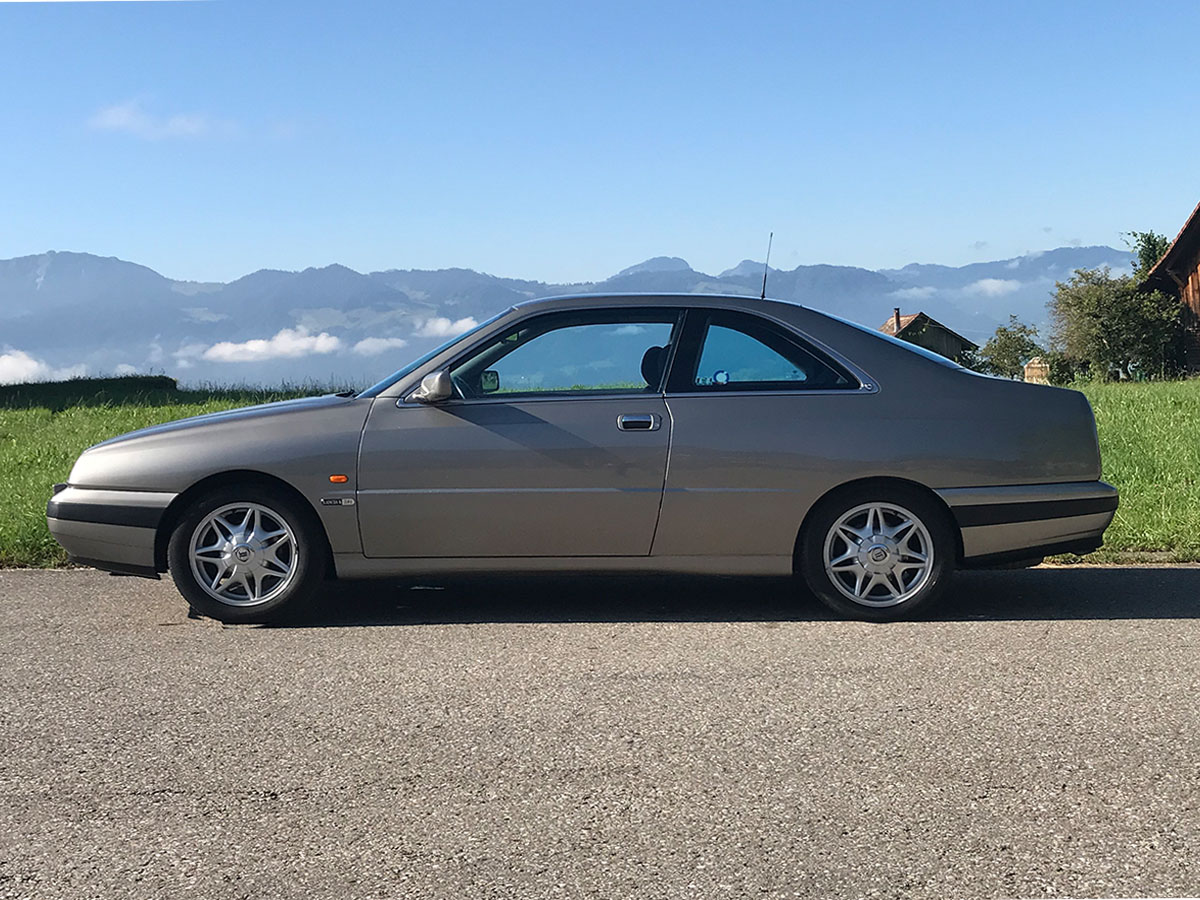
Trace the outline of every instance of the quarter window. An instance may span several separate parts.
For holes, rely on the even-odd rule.
[[[848,373],[816,351],[803,346],[799,338],[757,317],[742,313],[698,311],[688,315],[697,320],[695,325],[689,324],[694,346],[698,345],[695,363],[688,372],[672,377],[672,391],[819,390],[855,388],[858,384]]]
[[[704,386],[772,382],[790,382],[802,384],[808,380],[808,372],[798,364],[744,333],[721,325],[710,325],[707,331],[695,379],[696,386]]]

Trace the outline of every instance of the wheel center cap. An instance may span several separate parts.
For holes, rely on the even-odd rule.
[[[869,556],[871,560],[876,563],[881,563],[887,560],[888,556],[888,551],[882,547],[875,547],[870,551]]]
[[[245,563],[249,562],[253,554],[251,548],[244,546],[239,546],[234,549],[233,554],[234,559],[241,563]]]

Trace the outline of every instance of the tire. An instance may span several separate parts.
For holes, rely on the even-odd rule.
[[[944,591],[954,570],[956,542],[947,513],[922,491],[898,485],[874,486],[868,484],[839,491],[821,501],[808,517],[800,541],[798,567],[809,588],[822,603],[844,617],[884,623],[908,618],[933,605]]]
[[[326,548],[319,524],[311,510],[283,494],[255,485],[233,485],[204,494],[186,509],[172,533],[167,548],[168,566],[179,593],[200,613],[226,623],[260,623],[279,620],[286,614],[293,614],[309,602],[320,587],[326,574]]]

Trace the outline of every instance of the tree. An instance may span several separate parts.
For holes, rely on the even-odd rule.
[[[1163,257],[1171,245],[1171,241],[1164,235],[1151,231],[1144,232],[1130,231],[1126,237],[1126,243],[1134,251],[1135,257],[1132,262],[1134,269],[1134,278],[1139,284],[1144,281],[1151,268]]]
[[[1023,323],[1014,315],[1010,315],[1008,325],[998,327],[993,335],[979,352],[978,357],[980,371],[1009,378],[1016,378],[1022,375],[1026,363],[1035,356],[1042,355],[1045,351],[1035,340],[1038,335],[1038,328]]]
[[[1178,362],[1180,304],[1176,298],[1156,290],[1148,291],[1141,288],[1141,280],[1135,275],[1115,276],[1106,267],[1092,270],[1077,270],[1069,281],[1058,283],[1049,305],[1053,326],[1052,343],[1068,358],[1089,368],[1093,376],[1104,378],[1163,377],[1174,373]],[[1147,243],[1147,258],[1156,250]]]

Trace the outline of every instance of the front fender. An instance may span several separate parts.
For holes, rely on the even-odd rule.
[[[353,504],[325,505],[321,501],[353,499],[356,489],[358,443],[371,400],[347,398],[319,398],[322,403],[249,411],[242,415],[207,417],[138,432],[90,448],[79,457],[69,477],[70,487],[98,490],[180,494],[207,478],[233,471],[261,473],[285,482],[307,499],[322,520],[334,552],[362,552]],[[329,481],[331,475],[346,475],[346,481],[335,485]]]

